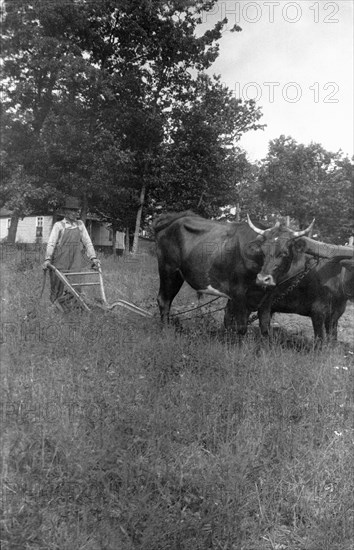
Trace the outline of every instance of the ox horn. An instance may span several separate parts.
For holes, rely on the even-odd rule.
[[[300,237],[305,236],[309,234],[311,234],[315,220],[315,218],[314,218],[310,225],[305,230],[299,231],[293,231],[293,236],[296,237]]]
[[[265,230],[258,228],[253,224],[248,214],[247,213],[247,218],[248,224],[254,231],[260,235],[264,235],[265,233],[277,228],[280,226],[280,222],[278,220],[272,228],[269,228]]]

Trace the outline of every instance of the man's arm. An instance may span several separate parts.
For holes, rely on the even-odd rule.
[[[46,254],[45,259],[47,260],[51,260],[60,235],[60,223],[56,222],[53,227],[49,237],[46,249]]]

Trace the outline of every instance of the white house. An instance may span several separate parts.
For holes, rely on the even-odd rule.
[[[58,218],[53,214],[33,214],[19,219],[16,236],[16,243],[36,244],[43,244],[47,243],[53,225]],[[108,249],[112,247],[112,233],[109,224],[102,222],[94,215],[88,215],[86,224],[93,243],[96,248],[100,250]],[[11,221],[11,211],[4,209],[0,209],[0,242],[6,239],[9,229]],[[125,233],[121,232],[116,232],[116,246],[117,252],[124,250]]]
[[[48,215],[31,215],[19,220],[17,229],[16,238],[16,243],[47,243],[53,223],[53,214]],[[11,211],[4,209],[0,209],[0,241],[4,240],[7,237],[11,221]]]
[[[96,216],[88,214],[86,223],[87,229],[90,235],[92,241],[95,246],[104,250],[112,247],[112,231],[109,223],[103,222]],[[116,249],[123,251],[125,248],[125,232],[116,232]]]

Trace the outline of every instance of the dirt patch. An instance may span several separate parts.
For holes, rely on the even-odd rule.
[[[293,314],[274,314],[273,323],[277,324],[291,333],[296,334],[309,338],[313,338],[313,330],[312,323],[310,318]],[[338,340],[347,344],[354,345],[354,303],[348,303],[346,310],[339,321],[338,334]]]
[[[272,324],[283,328],[291,334],[296,334],[309,339],[313,339],[313,330],[312,323],[310,318],[293,314],[281,314],[279,313],[274,315]],[[175,299],[171,310],[175,313],[179,313],[195,306],[209,302],[213,296],[203,296],[199,303],[195,291],[186,285],[185,285]],[[338,341],[354,346],[354,303],[348,302],[346,310],[339,321],[338,336]],[[226,305],[226,300],[220,299],[210,307],[211,311],[222,309]],[[203,315],[208,308],[202,310],[190,312],[187,316],[181,315],[180,319],[182,322],[185,317],[192,317],[198,314]],[[224,312],[221,310],[213,315],[216,320],[221,323],[223,322]],[[255,321],[255,327],[259,323]]]

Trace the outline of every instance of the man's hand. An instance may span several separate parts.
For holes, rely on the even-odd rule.
[[[43,264],[42,267],[43,270],[47,270],[50,264],[51,264],[51,260],[47,259],[46,259]]]
[[[92,264],[92,268],[97,270],[99,269],[101,265],[99,260],[96,258],[92,258],[91,260]]]

